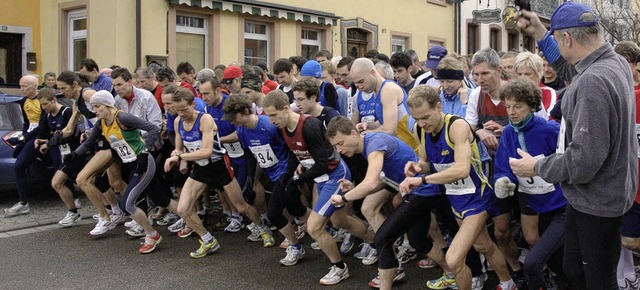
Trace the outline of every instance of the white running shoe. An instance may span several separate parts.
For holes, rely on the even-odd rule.
[[[77,209],[81,209],[83,207],[79,198],[75,198],[74,201],[74,205],[76,208]]]
[[[76,223],[81,220],[81,217],[79,213],[74,213],[70,211],[67,211],[67,213],[65,217],[57,223],[60,225],[64,227],[68,227],[72,226]]]
[[[110,221],[105,220],[105,219],[100,218],[99,217],[98,222],[92,231],[90,231],[90,234],[95,236],[97,235],[101,235],[105,233],[109,230],[111,230],[115,228],[116,224],[115,224]]]
[[[93,217],[94,220],[98,220],[100,217],[101,216],[97,213],[98,214],[94,214]],[[112,210],[110,209],[106,209],[108,215],[111,215],[112,214]]]
[[[170,212],[168,212],[164,217],[156,222],[159,226],[165,226],[173,224],[173,223],[179,219],[179,217],[177,214]]]
[[[232,217],[230,222],[224,230],[225,233],[235,233],[240,231],[244,226],[240,220]]]
[[[185,221],[181,218],[167,228],[169,232],[176,233],[182,230],[186,225]]]
[[[30,208],[28,203],[24,204],[24,205],[19,202],[10,207],[11,208],[6,208],[4,209],[5,215],[9,217],[14,216],[28,214],[30,213]]]
[[[120,224],[124,221],[124,213],[121,212],[120,214],[113,214],[115,213],[110,214],[110,218],[112,223],[116,226]]]
[[[302,246],[300,249],[296,249],[292,244],[291,246],[287,247],[286,251],[287,255],[282,259],[279,261],[281,265],[288,266],[292,266],[296,264],[304,256],[305,252],[304,248]]]
[[[131,228],[126,230],[126,233],[131,236],[134,237],[142,237],[146,236],[146,232],[145,234],[143,227],[136,223],[135,226],[131,227]]]
[[[127,228],[131,228],[136,226],[139,224],[134,220],[133,219],[129,221],[124,223],[124,226]]]
[[[349,277],[349,273],[347,265],[345,263],[345,268],[341,269],[336,266],[335,265],[331,267],[329,273],[320,279],[320,284],[323,285],[334,285],[338,283],[343,280],[347,279]]]

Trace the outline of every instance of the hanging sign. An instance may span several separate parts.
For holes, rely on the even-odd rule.
[[[473,16],[473,22],[476,23],[483,23],[487,24],[494,23],[500,23],[501,21],[501,10],[499,9],[485,9],[483,10],[475,10],[472,12]]]

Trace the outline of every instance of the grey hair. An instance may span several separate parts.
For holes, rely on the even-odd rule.
[[[414,62],[419,59],[419,57],[416,51],[412,49],[407,49],[403,52],[409,55],[412,61],[413,62]]]
[[[378,61],[375,65],[376,70],[380,72],[381,71],[383,72],[382,77],[387,80],[394,80],[394,74],[393,69],[389,63],[382,61]]]
[[[138,78],[150,78],[154,76],[155,74],[155,73],[151,68],[143,66],[142,66],[138,68],[135,73]]]
[[[208,68],[204,68],[197,72],[196,77],[196,81],[200,82],[205,78],[212,78],[216,76],[215,72],[212,69]]]
[[[565,32],[570,35],[574,41],[582,46],[589,46],[593,44],[595,40],[603,41],[602,31],[598,25],[586,27],[576,27],[564,29],[557,30],[559,37],[560,38],[564,39],[562,35]]]
[[[498,54],[494,49],[490,48],[484,48],[473,55],[471,62],[471,67],[478,65],[482,63],[487,63],[492,69],[497,70],[500,65],[500,58]]]

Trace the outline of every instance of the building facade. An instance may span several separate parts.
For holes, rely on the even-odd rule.
[[[41,75],[48,71],[76,70],[80,59],[87,57],[93,58],[102,68],[116,64],[131,69],[155,60],[175,67],[179,62],[188,61],[197,69],[235,62],[253,64],[264,60],[271,66],[278,58],[299,55],[311,57],[320,49],[326,49],[337,55],[362,56],[368,49],[375,49],[390,56],[393,52],[410,48],[416,50],[424,61],[429,46],[442,45],[454,52],[455,39],[454,6],[444,0],[354,1],[246,0],[25,0],[21,1],[0,1],[0,27],[7,27],[8,32],[0,31],[0,43],[5,44],[6,34],[20,34],[20,55],[0,45],[0,76],[6,76],[8,82],[17,82],[14,76],[30,73]],[[20,65],[9,67],[8,61],[12,59]],[[33,57],[27,61],[27,53]],[[2,62],[3,53],[8,55]]]

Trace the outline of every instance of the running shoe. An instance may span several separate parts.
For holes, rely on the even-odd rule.
[[[286,266],[292,266],[296,264],[299,260],[303,258],[305,251],[303,247],[301,246],[298,250],[295,246],[291,245],[291,246],[287,247],[286,252],[287,253],[285,257],[279,261],[281,265]]]
[[[403,245],[398,247],[397,258],[400,265],[404,264],[410,261],[415,259],[417,256],[415,249],[409,246],[405,246]]]
[[[193,232],[193,229],[187,226],[184,227],[184,228],[177,233],[177,236],[181,238],[185,238],[190,236]]]
[[[347,279],[349,276],[349,271],[347,266],[346,263],[344,269],[340,269],[340,268],[334,265],[331,267],[329,273],[320,279],[320,284],[323,285],[334,285],[338,283],[343,280]]]
[[[518,290],[517,285],[516,287],[515,283],[511,283],[511,286],[507,287],[503,287],[503,285],[502,284],[498,284],[496,288],[496,290]]]
[[[145,235],[144,243],[139,250],[139,253],[144,254],[150,253],[154,251],[156,247],[156,245],[160,243],[162,239],[162,238],[158,232],[156,232],[155,235]]]
[[[214,252],[220,248],[220,246],[218,242],[214,237],[210,242],[206,243],[204,241],[200,240],[199,239],[200,244],[200,248],[195,251],[190,253],[191,258],[200,258],[204,257],[209,254]]]
[[[156,222],[159,226],[165,226],[170,225],[177,221],[179,218],[179,216],[174,213],[170,212],[168,212],[168,213],[164,215],[164,217]]]
[[[100,217],[101,216],[97,213],[98,214],[95,214],[91,217],[95,220],[98,220]],[[112,210],[110,209],[106,209],[107,214],[110,215],[112,214]]]
[[[176,233],[181,231],[186,225],[185,221],[181,218],[179,219],[167,228],[169,232]]]
[[[121,224],[124,220],[124,213],[121,212],[120,214],[116,214],[114,213],[110,214],[110,218],[112,223],[117,226],[117,225]]]
[[[351,234],[352,233],[346,232],[344,236],[343,242],[341,244],[339,249],[340,253],[345,254],[351,251],[354,245],[354,239]]]
[[[318,242],[314,242],[312,243],[311,243],[310,247],[314,250],[321,250],[321,248]]]
[[[130,228],[125,231],[126,233],[127,234],[133,237],[143,237],[147,234],[143,231],[145,230],[140,225],[136,223],[133,227]]]
[[[116,226],[117,225],[113,223],[102,218],[99,218],[97,223],[93,230],[90,231],[90,234],[95,236],[104,234],[105,233],[109,230],[113,230]]]
[[[231,218],[231,220],[230,222],[224,230],[225,233],[235,233],[240,231],[244,226],[240,220],[236,218]]]
[[[426,286],[430,289],[458,289],[458,287],[455,278],[451,277],[450,277],[445,273],[439,278],[434,280],[430,280],[426,282]]]
[[[79,198],[75,198],[74,201],[74,206],[77,208],[75,209],[79,209],[83,208],[83,207]]]
[[[367,252],[367,256],[362,259],[362,263],[365,265],[371,265],[377,262],[378,260],[377,250],[371,247],[368,253]]]
[[[635,290],[640,289],[640,280],[637,275],[634,280],[626,279],[625,279],[628,284],[630,285],[630,289],[631,289]]]
[[[124,223],[124,226],[127,228],[131,228],[139,224],[134,220],[130,220],[130,221]]]
[[[28,203],[24,204],[22,204],[19,202],[15,204],[12,207],[4,209],[5,215],[5,216],[9,217],[28,214],[30,213],[30,207]]]
[[[372,248],[370,244],[366,243],[362,243],[358,246],[361,248],[359,252],[354,253],[354,257],[361,260],[365,258],[368,254],[369,252]]]
[[[404,269],[402,268],[396,268],[395,271],[395,273],[393,281],[394,283],[403,279],[404,279],[405,275]],[[369,287],[374,288],[380,288],[380,283],[381,283],[380,279],[380,275],[378,274],[376,277],[369,282]]]
[[[417,262],[417,264],[420,268],[427,269],[433,268],[437,266],[436,262],[432,259],[427,257],[426,259],[423,259]]]
[[[484,284],[487,280],[488,279],[488,275],[485,273],[475,277],[472,277],[472,290],[483,290],[484,286]],[[550,290],[554,290],[552,289],[547,289]]]
[[[246,227],[251,231],[251,234],[248,236],[247,237],[248,240],[253,242],[257,242],[262,240],[262,237],[261,237],[259,228],[253,224],[253,223]],[[251,226],[252,225],[254,226]]]
[[[67,211],[67,213],[65,217],[57,223],[60,225],[64,227],[68,227],[72,226],[82,219],[79,213],[74,213],[70,211]]]
[[[271,230],[267,229],[261,231],[260,234],[262,238],[263,242],[263,247],[272,247],[275,245],[275,241],[272,234]]]

